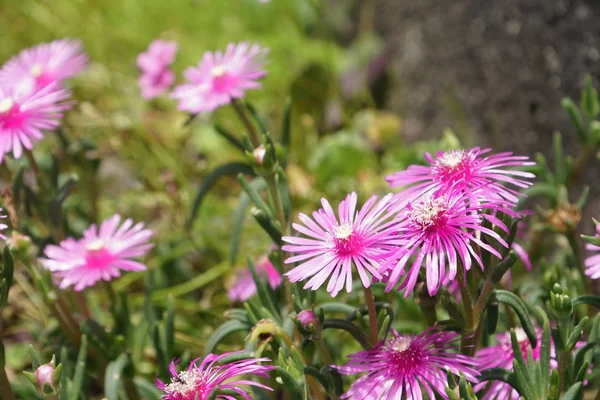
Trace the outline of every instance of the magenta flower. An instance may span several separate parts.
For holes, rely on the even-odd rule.
[[[94,224],[85,230],[81,239],[77,240],[69,238],[61,242],[59,246],[53,245],[47,246],[44,252],[46,257],[40,260],[43,266],[53,272],[55,276],[61,279],[60,288],[63,289],[73,285],[76,291],[80,291],[86,287],[92,286],[100,280],[108,281],[120,276],[120,271],[141,271],[147,269],[145,265],[132,259],[144,256],[154,245],[148,242],[153,234],[152,230],[144,229],[144,223],[139,223],[134,226],[132,219],[127,219],[119,226],[121,218],[118,214],[102,222],[99,229]]]
[[[585,263],[586,270],[585,271],[585,275],[589,276],[592,279],[596,279],[600,278],[600,254],[598,254],[600,247],[590,243],[586,243],[585,246],[586,250],[592,251],[597,253],[586,258]],[[600,223],[596,227],[596,237],[600,237]]]
[[[247,268],[240,271],[235,275],[233,284],[228,291],[228,296],[231,301],[238,301],[243,302],[247,300],[255,294],[257,290],[257,288],[251,273],[249,269]],[[282,281],[282,276],[273,265],[267,257],[263,257],[255,267],[258,274],[261,278],[266,278],[270,286],[274,289],[281,285]]]
[[[497,341],[496,345],[480,349],[476,352],[475,357],[478,363],[478,369],[481,371],[492,368],[499,368],[512,370],[514,357],[511,344],[511,337],[510,332],[505,332],[500,334],[496,335]],[[520,397],[517,391],[512,388],[509,384],[499,381],[493,381],[491,382],[482,382],[473,387],[475,391],[484,394],[479,398],[482,400],[518,400]],[[521,328],[516,328],[515,331],[523,357],[527,361],[528,357],[527,352],[531,346],[530,342],[525,333]],[[532,349],[532,355],[534,360],[539,360],[541,354],[542,328],[536,328],[537,336],[537,347]],[[554,344],[551,337],[551,367],[556,369],[555,351]]]
[[[170,383],[166,384],[157,379],[156,386],[164,391],[163,400],[208,400],[213,390],[217,391],[216,399],[223,399],[234,400],[232,396],[219,393],[219,390],[227,389],[233,391],[246,400],[253,399],[242,387],[247,386],[253,386],[272,391],[270,387],[250,380],[241,378],[242,375],[253,375],[265,378],[269,377],[268,372],[274,369],[274,367],[260,364],[262,362],[270,362],[268,358],[251,359],[241,360],[219,365],[225,357],[235,355],[242,352],[235,352],[220,355],[210,354],[205,357],[198,366],[200,358],[193,360],[190,364],[188,369],[178,373],[176,369],[176,361],[171,362],[169,368],[172,375]]]
[[[455,279],[459,260],[466,271],[470,269],[474,258],[483,270],[483,266],[479,255],[473,248],[473,244],[478,245],[483,251],[487,251],[499,258],[502,256],[491,246],[481,241],[481,236],[487,235],[506,247],[507,243],[496,232],[481,225],[486,219],[508,233],[508,228],[495,216],[483,213],[485,211],[501,211],[515,217],[515,212],[505,208],[500,202],[483,200],[472,201],[474,197],[478,197],[477,193],[462,191],[450,191],[445,193],[438,192],[414,203],[409,203],[404,210],[400,212],[400,220],[396,227],[401,245],[388,253],[387,260],[380,269],[387,281],[386,290],[389,291],[404,277],[398,289],[406,289],[405,294],[407,298],[414,289],[422,264],[425,263],[426,280],[428,292],[433,295],[438,291],[442,282],[450,282]],[[409,263],[409,259],[415,254],[414,261]]]
[[[407,203],[423,195],[428,195],[441,189],[447,189],[451,187],[466,187],[472,189],[481,188],[486,191],[480,194],[489,198],[503,199],[512,203],[516,203],[521,193],[504,185],[511,185],[518,188],[526,188],[532,184],[528,179],[535,178],[534,174],[527,172],[509,169],[505,167],[519,167],[535,165],[528,157],[520,156],[514,156],[510,153],[501,153],[493,155],[483,156],[492,150],[476,147],[469,150],[454,150],[446,152],[439,152],[435,159],[429,152],[424,155],[429,166],[410,165],[406,170],[397,172],[385,177],[392,187],[408,187],[401,193]]]
[[[143,98],[152,99],[166,92],[175,81],[175,76],[172,70],[169,68],[174,61],[178,48],[177,42],[165,41],[158,39],[151,43],[147,51],[138,55],[137,60],[137,64],[142,73],[138,81]]]
[[[64,80],[75,76],[85,70],[88,59],[82,50],[81,42],[77,40],[62,39],[47,43],[42,43],[22,51],[7,62],[0,71],[0,88],[19,86],[25,81],[32,81],[36,84],[31,86],[35,90],[39,90],[51,84],[62,85]]]
[[[256,45],[251,46],[247,43],[243,42],[238,44],[229,44],[225,52],[206,52],[197,67],[190,67],[184,73],[187,83],[176,87],[171,95],[179,101],[179,109],[193,113],[211,112],[223,105],[229,104],[232,100],[243,97],[247,90],[260,88],[262,86],[256,81],[266,75],[266,71],[262,69],[265,62],[265,56],[268,50]]]
[[[418,335],[410,334],[400,334],[391,330],[391,336],[381,342],[373,349],[359,352],[347,357],[351,360],[342,367],[335,367],[340,373],[348,375],[364,372],[367,373],[354,382],[346,393],[341,396],[342,399],[365,400],[397,399],[422,400],[425,393],[430,400],[439,397],[446,399],[447,375],[448,371],[458,375],[463,374],[469,381],[476,381],[479,374],[476,369],[477,364],[474,358],[457,353],[456,344],[459,337],[455,332],[434,331],[430,329]]]
[[[34,92],[17,88],[0,88],[0,162],[2,162],[4,154],[12,152],[15,158],[20,158],[24,148],[31,149],[34,142],[44,137],[43,130],[55,130],[60,124],[63,113],[72,106],[72,102],[65,101],[70,97],[70,91],[50,85]]]
[[[393,195],[389,194],[377,202],[377,196],[371,197],[364,205],[360,211],[356,212],[357,200],[357,193],[347,195],[345,200],[340,203],[338,208],[339,222],[329,202],[325,199],[321,200],[323,208],[313,213],[313,220],[303,213],[298,215],[304,225],[293,223],[294,229],[308,237],[297,237],[291,236],[283,237],[283,241],[291,243],[282,247],[282,250],[298,254],[285,260],[286,263],[302,262],[286,274],[293,283],[310,278],[303,288],[316,290],[329,278],[327,289],[334,298],[345,285],[347,293],[352,290],[352,265],[354,264],[364,288],[371,285],[371,276],[381,279],[378,269],[381,257],[391,250],[393,245],[399,243],[394,234],[398,231],[394,222],[394,214],[390,211]]]

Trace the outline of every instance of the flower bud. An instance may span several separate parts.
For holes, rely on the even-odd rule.
[[[54,357],[51,362],[39,366],[34,373],[24,372],[25,377],[45,395],[53,395],[59,393],[60,381],[60,377],[62,368],[62,364],[55,366]]]
[[[32,242],[30,237],[21,233],[17,231],[13,231],[10,237],[6,241],[7,245],[13,254],[26,256],[31,252],[32,248]]]
[[[555,284],[553,290],[550,294],[550,301],[554,312],[558,318],[570,318],[573,313],[573,305],[567,290],[563,290],[558,284]]]
[[[309,332],[315,332],[319,330],[319,322],[312,309],[307,309],[302,311],[297,315],[297,319],[305,330]]]
[[[264,157],[266,153],[266,149],[264,145],[260,145],[260,146],[254,149],[253,154],[257,163],[260,165],[264,164],[263,163]]]

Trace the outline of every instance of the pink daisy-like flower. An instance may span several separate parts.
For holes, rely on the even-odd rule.
[[[481,371],[492,368],[499,368],[512,370],[514,357],[511,344],[511,336],[509,331],[496,335],[497,340],[497,344],[478,350],[475,355],[478,363],[478,369]],[[481,382],[474,387],[474,390],[479,393],[483,393],[481,400],[518,400],[520,397],[517,391],[512,388],[509,384],[499,381],[493,381],[491,382]],[[528,354],[528,350],[531,346],[530,342],[522,328],[516,328],[515,332],[523,357],[527,362]],[[541,355],[542,328],[536,328],[537,338],[537,347],[532,349],[532,355],[534,360],[539,360]],[[551,337],[550,343],[551,347],[551,367],[556,369],[555,351],[554,344]]]
[[[142,73],[138,81],[143,97],[147,99],[152,99],[166,92],[175,81],[175,76],[172,70],[169,68],[174,61],[178,48],[177,42],[169,41],[165,41],[158,39],[151,43],[147,51],[138,55],[137,60],[137,64]]]
[[[600,247],[590,243],[586,243],[585,246],[586,250],[596,252],[596,253],[586,258],[585,263],[586,270],[585,271],[585,275],[589,276],[592,279],[596,279],[600,278]],[[596,237],[600,237],[600,223],[596,227]]]
[[[442,282],[450,282],[455,279],[459,260],[466,270],[470,270],[474,258],[483,270],[483,266],[479,255],[473,248],[473,244],[478,245],[483,251],[487,251],[499,258],[502,256],[491,246],[481,240],[481,235],[487,235],[506,247],[507,243],[496,232],[481,225],[486,219],[508,233],[508,228],[496,216],[484,213],[486,211],[500,211],[516,217],[515,212],[504,207],[500,202],[483,200],[473,201],[473,196],[479,196],[471,191],[450,191],[445,193],[438,192],[414,203],[409,203],[401,213],[396,227],[401,245],[389,252],[380,272],[385,275],[386,290],[389,291],[404,277],[398,289],[404,289],[407,298],[414,289],[423,261],[426,267],[426,279],[428,291],[432,296],[437,292]],[[415,254],[415,260],[409,264],[409,259]]]
[[[62,85],[63,80],[76,76],[86,68],[88,57],[83,53],[80,41],[63,39],[47,43],[42,43],[22,51],[7,62],[0,71],[0,87],[11,87],[30,80],[34,82],[33,89],[38,90],[52,84]]]
[[[163,400],[208,400],[213,390],[217,391],[216,399],[234,400],[234,396],[218,393],[224,389],[230,390],[247,400],[253,399],[242,387],[247,386],[253,386],[272,391],[273,389],[257,382],[241,378],[242,375],[251,375],[268,378],[268,372],[275,368],[272,366],[259,364],[263,362],[269,362],[269,358],[249,359],[237,361],[219,365],[225,358],[242,352],[233,352],[220,355],[210,354],[205,357],[198,366],[200,358],[193,360],[190,364],[188,369],[178,373],[176,369],[176,361],[171,362],[169,368],[172,375],[170,383],[165,384],[157,378],[155,386],[164,391]]]
[[[500,198],[513,203],[517,202],[521,193],[504,185],[511,185],[518,188],[525,188],[533,184],[528,180],[536,177],[532,173],[505,168],[529,166],[536,164],[527,157],[521,156],[514,156],[509,152],[485,156],[492,149],[482,149],[476,147],[469,150],[455,150],[438,153],[435,158],[430,153],[425,153],[425,158],[430,166],[411,165],[405,170],[397,172],[385,177],[392,187],[407,187],[402,193],[404,200],[408,202],[421,196],[460,185],[473,189],[481,188],[486,191],[480,195],[490,198]]]
[[[334,367],[341,373],[347,375],[365,372],[367,373],[354,382],[346,393],[341,396],[342,399],[365,400],[398,399],[423,400],[425,393],[430,400],[439,397],[446,399],[447,373],[449,371],[457,375],[462,374],[470,381],[476,381],[479,374],[476,369],[477,364],[474,358],[457,353],[456,341],[460,338],[455,332],[434,331],[430,329],[418,335],[410,334],[402,334],[392,331],[390,337],[379,343],[374,349],[358,352],[347,357],[351,360],[342,367]]]
[[[31,149],[34,142],[44,137],[43,130],[55,130],[59,125],[64,112],[72,107],[72,102],[65,101],[70,97],[70,92],[65,89],[60,89],[53,85],[49,85],[38,91],[32,92],[23,88],[0,88],[0,162],[2,162],[4,154],[12,152],[15,158],[20,158],[24,148]]]
[[[80,291],[86,287],[92,286],[100,280],[110,281],[112,279],[120,276],[121,271],[141,271],[147,269],[145,265],[132,259],[144,256],[154,245],[148,242],[154,232],[144,228],[144,223],[139,223],[134,226],[132,219],[127,219],[120,225],[121,217],[117,214],[101,223],[99,230],[95,224],[84,231],[82,239],[77,240],[69,238],[61,242],[59,246],[53,245],[47,246],[44,252],[46,257],[40,260],[43,266],[53,272],[55,276],[61,279],[60,288],[63,289],[73,285],[76,291]]]
[[[231,301],[238,301],[243,302],[247,300],[255,294],[257,290],[257,288],[251,273],[249,269],[247,268],[238,272],[234,278],[234,282],[228,291],[228,296]],[[274,289],[281,285],[282,281],[282,276],[273,265],[267,257],[263,257],[255,267],[259,277],[266,278],[270,286]]]
[[[302,262],[286,274],[293,283],[310,278],[303,288],[316,290],[329,278],[327,289],[334,298],[345,285],[347,293],[352,290],[352,265],[354,264],[364,287],[370,287],[372,276],[380,280],[381,276],[377,269],[382,256],[391,250],[392,246],[399,243],[394,234],[398,231],[394,222],[394,214],[389,210],[393,203],[393,195],[389,194],[378,201],[377,196],[371,197],[364,205],[360,211],[356,211],[357,201],[357,193],[351,193],[338,206],[339,222],[329,202],[325,199],[320,200],[323,208],[313,213],[313,220],[303,213],[298,215],[304,225],[293,223],[294,229],[308,237],[297,237],[289,236],[281,238],[289,245],[283,245],[282,250],[298,254],[284,261],[288,263]]]
[[[268,50],[256,45],[251,46],[247,43],[243,42],[238,44],[230,43],[225,52],[206,52],[197,67],[190,67],[184,73],[187,83],[176,87],[171,95],[179,101],[179,109],[193,113],[211,112],[219,107],[230,103],[234,99],[241,98],[247,90],[260,88],[262,86],[256,81],[266,75],[266,71],[262,69],[265,62],[265,56]]]

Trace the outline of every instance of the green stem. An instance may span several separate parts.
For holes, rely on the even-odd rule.
[[[255,148],[259,147],[261,142],[259,136],[254,127],[248,118],[243,105],[238,99],[234,99],[231,103],[239,118],[245,127],[248,133],[250,139],[252,143]]]
[[[558,355],[558,363],[559,385],[559,393],[563,391],[565,387],[566,376],[568,359],[569,357],[569,353],[565,351],[560,351]]]
[[[567,184],[568,187],[572,185],[578,181],[580,176],[586,167],[590,160],[595,155],[597,147],[596,142],[592,145],[587,145],[579,154],[577,158],[575,159]]]
[[[474,313],[472,297],[468,289],[464,270],[462,264],[458,270],[459,271],[458,278],[461,295],[466,326],[461,339],[461,352],[466,355],[470,355],[472,350],[473,335],[475,331],[474,322]]]
[[[477,327],[480,323],[484,312],[488,302],[493,292],[494,288],[494,283],[491,278],[492,274],[490,273],[483,287],[480,295],[476,302],[473,312],[473,321],[474,327]]]
[[[375,300],[370,287],[364,287],[365,300],[367,304],[369,317],[370,336],[372,345],[373,347],[377,345],[379,341],[379,335],[377,323],[378,322],[376,310],[375,305]]]
[[[5,351],[3,341],[3,330],[2,319],[0,319],[0,400],[15,400],[15,397],[12,391],[11,386],[6,373],[5,368]]]
[[[316,341],[320,351],[324,358],[326,363],[330,366],[333,365],[333,361],[331,356],[320,333],[319,334],[318,338]],[[330,396],[331,400],[338,400],[337,394],[333,393]]]

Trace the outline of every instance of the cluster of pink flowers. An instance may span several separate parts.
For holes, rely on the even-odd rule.
[[[24,148],[28,150],[32,149],[33,143],[44,137],[44,131],[53,130],[57,128],[65,111],[71,108],[73,103],[69,101],[70,91],[64,86],[65,80],[77,75],[85,69],[87,57],[82,51],[80,41],[58,40],[53,42],[40,44],[23,51],[9,60],[0,70],[0,163],[6,153],[12,153],[15,158],[21,157]]]
[[[147,51],[138,55],[137,60],[137,64],[142,73],[138,81],[143,98],[152,99],[166,92],[175,81],[175,73],[169,68],[175,59],[178,48],[177,42],[165,41],[158,39],[151,43]]]
[[[429,293],[435,295],[443,283],[448,285],[455,280],[460,263],[465,270],[471,269],[472,259],[483,269],[480,251],[486,251],[497,257],[501,255],[489,242],[490,238],[506,248],[507,244],[497,232],[485,226],[484,220],[508,233],[508,227],[495,215],[500,212],[515,217],[520,217],[514,208],[520,193],[505,184],[520,188],[530,186],[534,174],[504,168],[533,165],[526,157],[514,156],[510,153],[485,156],[489,151],[475,148],[470,150],[455,150],[439,153],[436,158],[426,153],[430,166],[411,166],[386,178],[393,187],[403,186],[404,190],[394,195],[387,195],[379,203],[373,197],[356,213],[356,194],[349,195],[339,206],[340,222],[336,219],[332,208],[326,200],[322,200],[323,208],[313,214],[313,219],[301,213],[298,217],[304,225],[294,224],[294,229],[306,237],[287,236],[282,239],[289,244],[282,249],[296,254],[285,261],[291,263],[303,262],[286,274],[292,282],[310,279],[304,287],[316,290],[329,278],[327,290],[334,297],[345,286],[348,293],[352,287],[352,267],[356,267],[364,287],[368,287],[372,279],[386,281],[386,290],[404,289],[407,297],[413,290],[424,264],[425,279]]]

